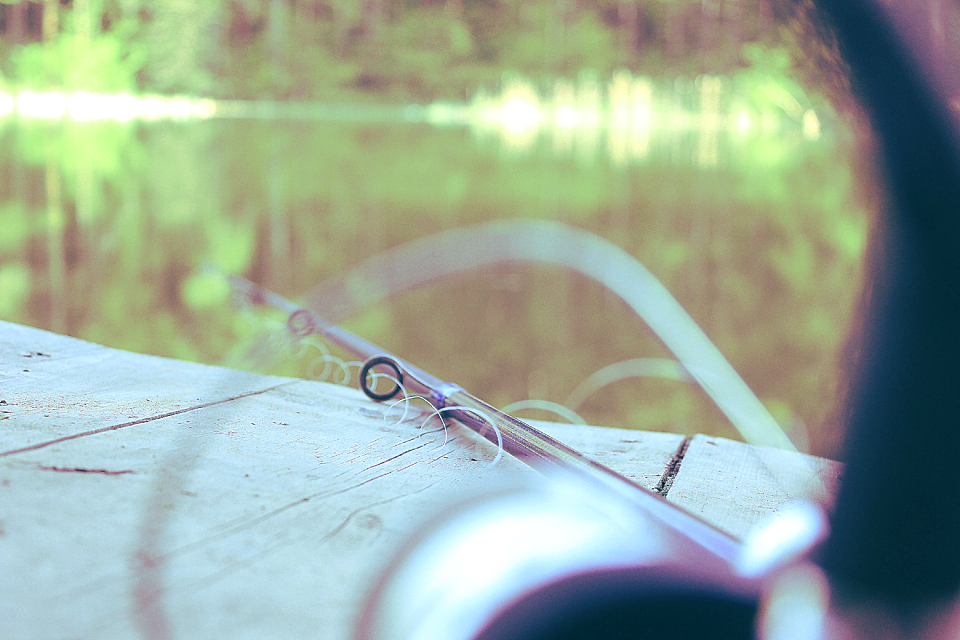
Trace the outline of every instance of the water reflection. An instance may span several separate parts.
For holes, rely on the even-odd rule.
[[[215,118],[373,122],[426,122],[433,125],[467,126],[479,140],[494,139],[508,152],[527,153],[543,139],[554,156],[574,156],[583,163],[591,163],[600,155],[616,166],[649,160],[652,140],[660,147],[674,145],[686,137],[694,142],[688,160],[703,169],[716,166],[726,136],[759,134],[783,139],[800,134],[806,141],[817,141],[821,132],[820,118],[797,86],[785,87],[781,81],[759,81],[744,74],[737,78],[709,75],[658,80],[622,69],[603,82],[594,71],[581,71],[576,81],[560,78],[540,85],[519,74],[505,74],[501,86],[495,91],[480,89],[467,104],[437,102],[428,106],[342,105],[263,100],[249,101],[173,96],[20,91],[14,94],[0,92],[0,117],[75,121],[196,120]],[[753,92],[759,94],[752,99],[744,99]]]
[[[770,135],[783,139],[800,136],[809,142],[820,138],[820,120],[813,108],[800,104],[808,101],[795,86],[792,92],[775,81],[760,87],[760,99],[744,100],[756,83],[748,78],[702,75],[694,79],[680,78],[659,81],[647,76],[636,76],[623,69],[603,83],[593,72],[582,72],[575,82],[561,78],[540,89],[530,79],[508,74],[499,93],[479,92],[466,110],[444,113],[444,105],[433,105],[427,113],[435,121],[452,120],[467,123],[480,139],[495,137],[510,152],[530,152],[543,138],[555,156],[574,156],[584,164],[603,157],[616,166],[649,161],[651,154],[657,154],[687,138],[692,143],[685,157],[677,157],[674,161],[691,162],[702,169],[716,167],[727,136]]]
[[[835,357],[858,286],[866,215],[853,196],[851,164],[836,123],[822,124],[801,95],[776,99],[776,86],[712,77],[666,82],[620,74],[604,84],[586,75],[540,89],[518,77],[464,105],[392,109],[392,116],[359,123],[348,119],[211,118],[202,120],[90,121],[11,119],[0,121],[0,229],[0,317],[124,348],[207,362],[222,362],[251,331],[215,286],[197,277],[196,266],[209,261],[224,271],[241,273],[292,298],[380,251],[431,233],[495,219],[529,217],[562,220],[611,240],[644,263],[667,285],[782,423],[817,428],[829,409],[836,386]],[[350,317],[349,328],[499,406],[530,397],[561,402],[595,371],[626,359],[669,355],[647,328],[621,302],[590,281],[545,267],[509,266],[435,283]],[[685,383],[637,378],[605,386],[579,408],[588,422],[736,436],[707,398]],[[828,454],[836,438],[828,429],[811,432],[813,449]],[[304,374],[290,363],[279,372]]]

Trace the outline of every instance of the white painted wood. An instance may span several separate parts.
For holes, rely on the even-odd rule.
[[[821,458],[771,448],[751,446],[723,438],[698,435],[691,440],[673,484],[667,495],[667,499],[738,537],[743,537],[753,525],[776,512],[785,504],[799,500],[830,501],[842,467],[839,463]]]
[[[258,376],[237,371],[122,352],[33,329],[0,322],[0,486],[0,637],[5,638],[348,638],[363,597],[399,545],[422,523],[453,501],[500,484],[528,480],[534,473],[508,457],[491,468],[492,446],[453,424],[447,433],[418,431],[419,419],[399,423],[355,390],[314,382]],[[546,431],[649,486],[655,485],[680,440],[674,435],[543,424]]]

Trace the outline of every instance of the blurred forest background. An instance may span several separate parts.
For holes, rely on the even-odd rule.
[[[809,81],[842,87],[845,83],[828,31],[817,21],[811,0],[598,0],[294,0],[42,0],[2,0],[0,66],[7,80],[22,86],[93,91],[144,91],[252,99],[269,98],[331,101],[428,102],[440,99],[468,99],[479,85],[498,82],[503,70],[514,70],[536,78],[573,77],[586,68],[606,77],[620,67],[653,76],[727,73],[751,63],[743,54],[745,43],[761,43],[784,50]]]
[[[379,251],[437,231],[502,218],[549,218],[587,229],[621,245],[655,273],[696,319],[803,449],[834,456],[841,433],[834,419],[844,342],[859,292],[869,215],[879,200],[864,149],[870,148],[835,47],[809,2],[740,0],[339,0],[2,0],[0,19],[0,87],[10,105],[31,92],[186,95],[225,104],[310,105],[302,117],[277,117],[283,109],[254,109],[206,119],[32,118],[10,107],[0,126],[0,317],[126,349],[206,362],[223,362],[252,332],[249,323],[198,267],[207,262],[297,297]],[[553,269],[507,265],[407,293],[348,320],[347,327],[497,405],[531,397],[561,402],[596,369],[635,357],[670,357],[645,325],[597,284]],[[579,408],[590,424],[737,436],[701,391],[674,380],[629,379],[600,390]],[[569,95],[601,113],[589,135],[563,133],[542,124],[518,139],[511,127],[471,121],[469,106],[494,102],[519,86],[536,107]],[[623,132],[607,125],[617,86],[642,87],[647,117]],[[613,152],[629,136],[644,142],[633,155]],[[309,364],[293,363],[276,371],[302,375]],[[439,120],[428,115],[447,112],[469,115]]]

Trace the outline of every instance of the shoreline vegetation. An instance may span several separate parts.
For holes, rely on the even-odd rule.
[[[201,3],[184,0],[5,0],[0,6],[0,72],[4,84],[17,89],[174,94],[236,100],[281,100],[360,104],[427,104],[438,101],[469,102],[480,87],[497,88],[505,71],[525,76],[537,84],[551,85],[559,78],[573,79],[586,69],[606,79],[619,70],[656,79],[731,74],[753,68],[768,73],[789,71],[835,101],[847,87],[835,48],[813,13],[812,3],[783,0],[667,0],[648,2],[609,0],[587,3],[570,0],[268,0],[209,0]]]

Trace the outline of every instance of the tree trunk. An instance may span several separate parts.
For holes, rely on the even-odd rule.
[[[618,5],[618,17],[621,60],[625,65],[635,60],[639,49],[639,26],[640,14],[638,3],[634,0],[621,0]]]
[[[5,38],[10,44],[15,45],[23,43],[25,39],[26,25],[26,14],[27,2],[23,0],[19,3],[5,5]]]
[[[50,42],[59,30],[59,4],[58,0],[44,0],[43,5],[42,36],[43,42]]]

